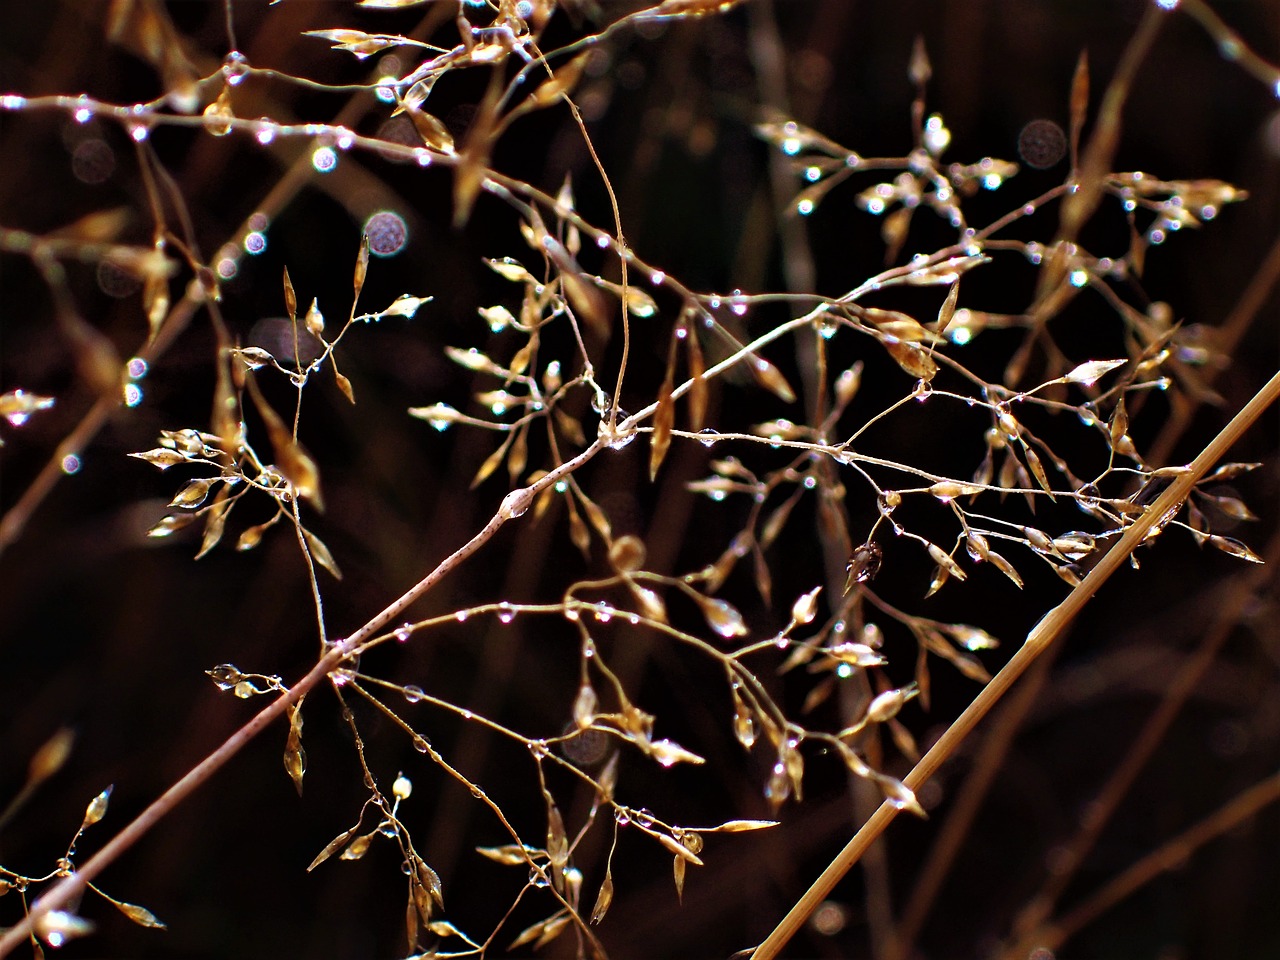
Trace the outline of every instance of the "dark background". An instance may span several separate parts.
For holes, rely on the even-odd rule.
[[[304,568],[283,525],[247,555],[230,548],[255,506],[237,508],[226,544],[195,563],[198,535],[144,539],[181,479],[124,456],[153,446],[159,430],[208,425],[213,336],[200,316],[143,381],[143,404],[119,411],[0,559],[0,801],[19,790],[31,754],[61,725],[78,732],[73,757],[0,834],[0,864],[32,876],[51,869],[95,793],[114,782],[110,813],[78,845],[81,859],[247,719],[254,706],[218,692],[201,671],[223,662],[293,680],[313,662],[316,636]],[[460,428],[439,435],[403,410],[491,388],[443,358],[445,344],[511,350],[485,331],[474,310],[515,297],[478,259],[529,255],[507,206],[483,197],[464,230],[451,227],[450,176],[354,152],[303,190],[270,226],[267,249],[224,285],[224,313],[237,335],[283,312],[279,273],[287,264],[303,304],[317,296],[332,325],[347,308],[351,265],[364,218],[385,207],[407,218],[411,243],[401,256],[372,264],[363,304],[374,308],[404,292],[436,297],[417,317],[354,330],[338,355],[359,399],[351,408],[323,374],[305,401],[302,436],[321,464],[328,511],[314,523],[347,575],[340,586],[322,577],[332,634],[353,630],[484,524],[504,492],[500,480],[467,490],[494,437]],[[170,929],[145,932],[100,903],[84,905],[99,934],[62,950],[67,957],[386,957],[403,955],[403,881],[390,843],[359,861],[304,869],[326,842],[353,823],[364,796],[348,733],[328,692],[315,693],[305,709],[309,769],[301,801],[279,767],[284,728],[271,729],[100,878],[108,893],[151,908]],[[993,947],[1211,617],[1242,564],[1170,532],[1089,605],[992,790],[918,944],[921,958],[974,957]],[[910,147],[908,60],[915,35],[923,35],[935,70],[928,100],[954,133],[947,159],[1016,158],[1018,130],[1041,117],[1065,126],[1072,69],[1087,47],[1094,107],[1145,5],[1135,2],[776,2],[793,114],[864,156],[900,156]],[[760,10],[617,34],[577,96],[617,191],[628,238],[641,257],[699,291],[783,289],[765,147],[750,131],[762,102],[748,46]],[[1167,301],[1187,324],[1220,325],[1277,236],[1280,100],[1227,61],[1188,16],[1170,15],[1130,95],[1116,166],[1170,178],[1220,177],[1251,192],[1212,223],[1149,252],[1141,297]],[[666,854],[624,830],[613,859],[616,900],[598,934],[615,957],[721,957],[760,941],[856,828],[839,763],[810,753],[805,804],[786,806],[777,830],[711,839],[677,906]],[[1261,592],[1068,894],[1067,905],[1275,768],[1280,731],[1275,597]],[[1124,901],[1061,950],[1061,957],[1251,957],[1280,954],[1278,816],[1270,809]],[[600,638],[659,731],[708,757],[705,768],[664,771],[624,751],[620,798],[687,826],[770,814],[760,792],[771,758],[733,742],[723,673],[655,637],[617,630]],[[481,619],[366,658],[366,671],[424,688],[535,736],[556,736],[568,719],[577,672],[576,639],[558,620],[519,619],[509,627]],[[0,225],[47,232],[102,207],[134,210],[122,240],[147,243],[149,226],[136,158],[122,130],[49,112],[0,113]],[[403,769],[416,785],[402,812],[424,857],[442,874],[449,919],[474,935],[492,927],[523,884],[523,872],[478,859],[470,848],[506,839],[485,809],[423,762],[402,736],[365,710],[359,719],[383,789]],[[54,328],[48,294],[26,260],[0,255],[0,387],[57,395],[58,407],[2,435],[0,509],[8,509],[90,402]],[[0,15],[0,93],[80,93],[128,104],[162,93],[151,66],[103,40],[104,3],[7,6]],[[622,532],[645,536],[653,569],[684,573],[717,557],[746,510],[693,497],[681,484],[707,474],[708,451],[677,442],[655,486],[647,483],[645,443],[597,459],[580,477]],[[186,199],[206,258],[254,211],[300,145],[265,151],[245,138],[158,127],[150,141]],[[489,600],[555,601],[572,579],[601,574],[568,545],[563,512],[516,523],[413,611],[419,617]],[[335,27],[408,32],[427,8],[380,15],[340,3],[234,3],[238,43],[253,65],[333,83],[366,81],[372,68],[300,32]],[[1062,582],[1021,554],[1022,593],[988,569],[920,605],[929,567],[913,551],[891,544],[880,593],[929,617],[978,623],[1013,646],[1064,593]],[[541,836],[542,809],[528,753],[420,706],[410,715],[453,763],[494,796],[528,837]],[[560,107],[518,122],[500,144],[494,166],[553,192],[571,171],[584,216],[604,227],[611,217],[580,137]],[[808,221],[820,294],[838,295],[881,267],[880,223],[852,203],[871,175],[837,189]],[[777,609],[764,608],[743,569],[724,589],[761,637],[784,624],[790,599],[823,580],[811,509],[804,503],[772,553]],[[1186,461],[1276,369],[1276,299],[1272,295],[1217,385],[1225,404],[1202,412],[1171,460]],[[969,472],[981,452],[980,427],[933,404],[875,439],[877,453]],[[962,754],[925,794],[933,822],[898,821],[887,833],[890,886],[901,903],[970,760]],[[1276,528],[1276,415],[1270,413],[1230,455],[1265,465],[1235,485],[1262,521],[1228,531],[1261,551]],[[128,357],[145,333],[138,295],[113,300],[97,289],[92,267],[73,265],[70,278],[81,312]],[[253,77],[240,93],[243,114],[330,121],[349,96]],[[1058,322],[1059,341],[1079,360],[1123,355],[1118,322],[1098,296],[1082,296]],[[832,937],[805,930],[788,956],[869,957],[858,871],[836,889],[849,923]],[[167,8],[200,70],[211,73],[227,49],[221,4],[171,3]],[[676,303],[658,296],[664,313],[637,325],[630,402],[643,406],[657,386]],[[998,264],[965,283],[972,308],[1018,312],[1033,295],[1034,270]],[[926,745],[973,696],[976,686],[936,663],[932,712],[909,706],[903,720]],[[798,414],[736,381],[714,391],[713,410],[723,430]],[[1270,1],[1214,5],[1263,57],[1280,60],[1280,6]],[[965,208],[980,225],[1062,181],[1066,163],[1020,175]],[[484,89],[479,75],[444,79],[429,103],[458,134]],[[864,413],[902,395],[904,377],[879,357],[869,357]],[[76,178],[71,155],[84,136],[101,137],[114,164],[100,184]],[[1124,253],[1125,225],[1108,205],[1085,241],[1098,256]],[[964,359],[995,377],[1017,339],[987,333]],[[601,879],[608,832],[601,829],[578,851],[588,905]],[[892,681],[908,681],[915,650],[906,632],[886,626]],[[951,243],[951,234],[921,212],[905,253]],[[1168,406],[1157,399],[1133,423],[1139,445],[1156,435]],[[868,529],[875,509],[850,480],[851,529]],[[791,710],[800,708],[808,678],[769,679]],[[546,905],[530,896],[497,942],[505,944]],[[788,316],[785,307],[758,308],[744,322],[756,334]],[[572,825],[580,824],[587,799],[554,781]],[[571,40],[581,29],[558,13],[547,43]],[[355,128],[375,133],[389,109],[374,102]],[[1016,235],[1049,240],[1052,210]],[[768,354],[798,383],[787,343]],[[921,296],[877,305],[936,310]],[[867,347],[836,339],[845,365]],[[885,766],[900,777],[910,766],[891,750]],[[571,955],[567,934],[545,954]],[[21,913],[11,893],[1,923]],[[604,0],[610,19],[629,8]],[[287,389],[267,394],[287,410]]]

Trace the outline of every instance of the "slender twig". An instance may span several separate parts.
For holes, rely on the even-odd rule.
[[[1273,576],[1273,565],[1280,561],[1280,536],[1276,536],[1264,552],[1265,565],[1255,567],[1239,577],[1223,600],[1214,606],[1217,612],[1212,628],[1207,631],[1194,654],[1187,658],[1178,672],[1166,686],[1165,694],[1104,786],[1086,807],[1081,829],[1056,858],[1055,869],[1046,879],[1040,891],[1028,900],[1012,924],[1015,945],[1005,950],[1004,954],[1008,959],[1024,956],[1043,940],[1045,930],[1057,927],[1047,921],[1059,899],[1077,873],[1121,802],[1164,738],[1171,724],[1210,668],[1256,591]]]
[[[1049,674],[1049,669],[1060,648],[1059,643],[1038,661],[1016,694],[1008,703],[978,754],[973,769],[956,799],[910,897],[895,935],[890,960],[907,957],[946,875],[986,796],[1021,724],[1034,705]],[[1280,278],[1280,238],[1277,239],[1220,328],[1220,346],[1224,354],[1231,354]],[[1199,397],[1177,404],[1147,453],[1148,462],[1164,464],[1203,402]],[[1210,369],[1208,384],[1217,372]]]
[[[769,161],[769,181],[773,211],[787,289],[795,294],[815,289],[817,272],[805,224],[789,212],[788,199],[794,191],[794,175],[783,152],[771,151]],[[782,116],[793,116],[788,90],[785,54],[773,4],[767,1],[750,5],[749,51],[757,76],[763,106]],[[842,504],[830,493],[839,485],[836,462],[824,456],[815,467],[821,480],[818,496],[825,499],[814,519],[815,532],[822,549],[824,576],[828,597],[838,597],[845,578],[845,566],[850,553]],[[888,852],[883,842],[874,845],[863,862],[866,914],[873,956],[881,956],[891,937],[893,924]],[[827,398],[826,343],[815,331],[813,335],[798,335],[795,341],[796,361],[802,380],[803,396],[816,430],[823,423]],[[871,681],[863,670],[838,688],[842,723],[849,725],[862,715],[872,697]],[[873,783],[849,773],[851,815],[860,821],[871,815],[879,801],[881,792]],[[840,534],[822,520],[822,510],[841,514]],[[815,112],[820,104],[808,103],[808,111]]]
[[[1042,618],[1027,636],[1027,640],[903,780],[913,791],[928,780],[1013,684],[1065,629],[1094,595],[1145,538],[1152,527],[1182,504],[1192,488],[1280,395],[1280,372],[1274,375],[1146,510],[1141,514],[1066,599]],[[753,954],[753,960],[771,960],[900,811],[886,800],[836,857]]]
[[[1208,817],[1137,861],[1060,920],[1043,931],[1036,944],[1054,951],[1074,933],[1160,874],[1184,864],[1196,850],[1233,829],[1269,805],[1280,801],[1280,772],[1237,795]]]
[[[489,541],[506,522],[522,515],[539,493],[591,461],[606,445],[599,439],[576,456],[539,478],[536,482],[507,494],[496,512],[478,533],[437,565],[430,573],[345,639],[333,645],[313,668],[226,740],[162,794],[72,874],[60,880],[32,905],[26,916],[0,938],[0,958],[27,939],[39,919],[52,910],[62,910],[82,893],[85,885],[145,835],[165,816],[191,795],[255,737],[328,676],[378,630],[395,619]]]

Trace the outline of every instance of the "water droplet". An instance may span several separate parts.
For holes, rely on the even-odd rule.
[[[638,434],[634,431],[617,436],[607,444],[611,450],[620,450],[633,442]]]
[[[595,618],[598,622],[607,623],[611,621],[615,611],[609,604],[603,603],[596,604],[595,614]]]
[[[227,83],[233,86],[239,85],[250,72],[250,63],[243,53],[233,50],[225,56],[222,66],[222,73]]]
[[[641,827],[652,827],[655,820],[654,814],[647,808],[643,808],[634,812],[634,822]]]
[[[808,198],[804,198],[797,203],[796,208],[798,213],[803,216],[807,216],[811,214],[815,208],[815,205],[812,200]]]
[[[654,271],[650,277],[650,282],[655,286],[660,286],[665,282],[666,276],[665,272],[661,271]]]
[[[398,642],[403,643],[407,641],[412,636],[412,625],[406,622],[395,631],[394,636]]]
[[[340,150],[345,151],[350,149],[354,143],[354,136],[350,131],[342,130],[339,134],[336,145]]]
[[[1069,279],[1071,284],[1078,288],[1084,287],[1088,282],[1088,275],[1086,271],[1082,270],[1075,270],[1070,273]]]
[[[148,127],[142,124],[134,124],[129,127],[129,136],[136,142],[143,142],[149,137],[149,131]]]
[[[27,102],[26,98],[19,95],[7,94],[0,98],[0,108],[11,110],[18,110],[25,106]]]
[[[923,142],[928,151],[935,156],[940,155],[950,145],[951,133],[946,127],[940,114],[934,114],[927,118],[924,127]]]
[[[141,402],[143,398],[143,390],[135,383],[126,383],[123,388],[123,401],[126,407],[133,408],[138,406]]]
[[[390,257],[396,255],[406,247],[408,239],[408,229],[405,220],[399,214],[388,211],[380,211],[371,215],[364,225],[364,233],[368,236],[370,253],[380,257]]]
[[[66,454],[61,461],[61,468],[64,473],[68,475],[73,475],[79,472],[82,467],[82,462],[79,456],[75,454]]]
[[[216,272],[221,279],[228,280],[236,276],[238,269],[238,262],[234,259],[229,257],[225,257],[218,261],[216,268]]]
[[[264,252],[267,246],[266,235],[259,231],[253,231],[245,235],[243,246],[246,252],[251,255],[258,255]]]
[[[600,249],[604,249],[608,248],[611,242],[611,238],[606,234],[600,234],[596,239],[596,244]]]
[[[321,173],[327,173],[332,171],[337,165],[337,155],[332,147],[324,146],[316,149],[312,155],[312,164],[315,170]]]
[[[699,431],[699,442],[705,447],[710,448],[715,443],[716,439],[719,435],[717,431],[712,428],[708,427]]]
[[[394,85],[398,79],[393,76],[383,76],[378,81],[379,85],[375,91],[375,95],[379,101],[389,104],[396,102]]]
[[[797,137],[787,137],[782,142],[781,148],[783,152],[790,156],[794,156],[800,152],[802,148],[802,142]]]
[[[434,407],[442,415],[428,418],[428,422],[433,428],[439,432],[443,432],[449,428],[456,418],[457,411],[451,406],[447,404],[438,404]]]
[[[85,107],[80,107],[74,112],[73,117],[78,124],[85,124],[92,118],[93,114],[89,108]]]
[[[468,611],[464,610],[459,610],[454,615],[455,619],[459,622],[466,622],[469,615]]]
[[[138,357],[133,357],[127,363],[126,367],[128,375],[134,379],[139,379],[145,376],[149,369],[147,361]]]
[[[276,133],[275,128],[269,124],[265,124],[259,127],[255,135],[256,140],[263,146],[269,145],[274,140]]]
[[[413,748],[418,752],[426,754],[430,749],[429,741],[419,735],[415,735],[412,742]]]
[[[422,701],[425,697],[424,691],[419,687],[415,685],[408,685],[403,688],[403,695],[405,700],[409,703],[417,703]]]
[[[499,605],[498,619],[503,624],[509,624],[515,619],[515,611],[511,609],[508,603],[504,602]]]

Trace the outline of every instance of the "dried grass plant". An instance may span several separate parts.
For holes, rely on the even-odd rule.
[[[8,895],[0,953],[156,956],[863,956],[1256,955],[1280,944],[1269,900],[1277,869],[1242,852],[1275,841],[1278,642],[1274,617],[1275,495],[1275,332],[1280,75],[1274,3],[1222,17],[1202,0],[1018,9],[952,2],[864,12],[840,1],[365,0],[348,4],[116,1],[0,12],[0,337],[0,587],[7,663],[0,892]]]

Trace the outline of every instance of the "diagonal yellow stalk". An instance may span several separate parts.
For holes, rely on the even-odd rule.
[[[1139,517],[1066,598],[1035,625],[1021,647],[906,776],[904,783],[915,792],[933,775],[1028,667],[1052,644],[1111,575],[1126,561],[1156,523],[1182,505],[1192,488],[1280,395],[1280,372],[1276,373]],[[900,811],[886,800],[859,830],[752,955],[752,960],[772,960]]]

